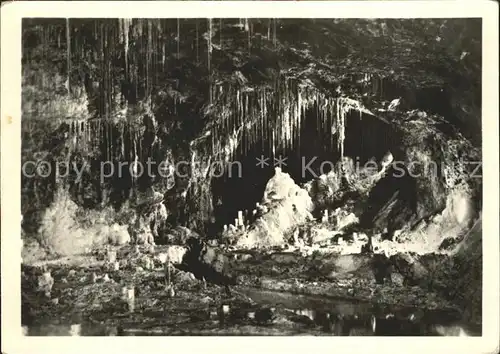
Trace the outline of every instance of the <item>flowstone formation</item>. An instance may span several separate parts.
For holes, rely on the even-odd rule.
[[[212,300],[195,299],[197,305],[222,297],[206,284],[218,284],[227,298],[236,297],[229,288],[238,286],[368,300],[383,307],[383,301],[430,309],[458,306],[467,314],[469,322],[480,322],[480,303],[466,301],[475,294],[469,289],[480,283],[480,249],[477,245],[482,206],[482,182],[480,165],[481,49],[480,21],[470,20],[142,19],[50,20],[26,19],[23,23],[22,162],[38,168],[22,174],[23,262],[39,267],[43,262],[57,262],[60,256],[82,256],[107,274],[79,274],[89,286],[80,299],[82,309],[93,289],[100,287],[112,303],[117,281],[134,304],[135,293],[125,283],[136,283],[147,273],[148,291],[164,291],[173,300],[202,288]],[[470,283],[452,284],[458,267],[476,280]],[[166,285],[153,276],[158,271],[165,276]],[[39,169],[51,169],[46,178],[39,175]],[[43,284],[50,278],[42,268]]]

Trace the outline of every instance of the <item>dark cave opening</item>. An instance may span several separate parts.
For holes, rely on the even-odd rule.
[[[305,116],[301,126],[299,137],[288,149],[276,149],[273,155],[273,147],[269,139],[265,140],[259,139],[250,146],[247,151],[240,154],[231,162],[231,175],[227,169],[224,176],[212,178],[212,188],[216,228],[221,229],[224,224],[234,223],[239,211],[243,211],[244,215],[252,215],[252,211],[256,206],[256,202],[261,202],[267,182],[275,173],[274,168],[281,157],[284,163],[281,167],[282,171],[289,174],[296,183],[301,185],[331,171],[332,167],[340,160],[340,151],[337,144],[338,138],[337,134],[331,135],[331,127],[334,121],[321,122],[318,118],[317,107],[313,107],[305,112]],[[352,158],[356,168],[362,168],[367,161],[374,158],[380,169],[380,161],[389,150],[396,161],[404,158],[400,149],[400,139],[387,122],[377,117],[351,110],[346,117],[346,126],[344,146],[344,155]],[[399,181],[392,188],[391,183],[378,187],[385,189],[398,189]],[[261,158],[267,159],[265,165],[259,164]],[[243,146],[248,146],[244,136]],[[382,200],[375,204],[383,204]]]

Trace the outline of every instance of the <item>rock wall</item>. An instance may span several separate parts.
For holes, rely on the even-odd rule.
[[[206,164],[218,160],[226,163],[239,158],[264,141],[269,143],[262,149],[273,157],[282,152],[299,152],[306,116],[315,119],[313,137],[326,147],[333,161],[351,155],[362,155],[363,160],[378,159],[389,149],[397,160],[402,160],[410,172],[419,172],[408,167],[412,161],[426,162],[438,160],[447,164],[439,178],[415,178],[415,206],[410,196],[402,196],[403,187],[388,194],[386,200],[378,200],[365,218],[369,226],[392,231],[440,212],[446,205],[446,198],[459,182],[454,169],[460,159],[474,157],[475,150],[447,124],[456,116],[464,117],[462,106],[456,104],[456,91],[447,96],[446,78],[460,76],[460,85],[474,81],[474,89],[478,87],[472,63],[480,40],[474,26],[456,21],[408,21],[397,24],[393,21],[338,20],[331,22],[315,22],[284,20],[278,25],[265,19],[248,20],[245,27],[240,21],[186,20],[97,20],[90,24],[75,19],[50,23],[33,20],[25,22],[23,48],[23,159],[31,159],[35,153],[43,153],[34,160],[49,159],[53,165],[59,160],[91,165],[78,183],[73,173],[64,180],[23,179],[23,210],[27,225],[40,221],[38,213],[49,205],[59,184],[67,185],[73,200],[84,209],[113,206],[116,210],[150,188],[163,195],[170,224],[183,224],[204,233],[214,215],[214,196]],[[169,169],[182,160],[189,162],[185,176],[170,178],[133,177],[130,172],[119,181],[109,178],[102,182],[98,179],[100,162],[110,160],[115,167],[121,162],[144,162],[150,156],[156,164],[166,161]],[[289,208],[295,203],[286,199],[262,228],[278,229],[276,223],[283,223],[283,231],[314,209],[305,204],[298,213]],[[341,179],[330,174],[318,187],[327,187],[325,192],[311,192],[314,204],[345,202]],[[463,61],[450,35],[457,28],[464,28],[459,34],[471,58]],[[372,57],[373,66],[348,54],[357,40],[366,43],[364,57]],[[426,30],[440,31],[443,41],[415,40]],[[348,190],[371,189],[360,176],[353,176]],[[478,182],[465,181],[470,187],[473,203],[478,204]],[[443,88],[439,97],[443,104],[423,104]],[[444,119],[418,111],[409,111],[417,108],[444,115]],[[404,92],[399,108],[388,104]],[[473,107],[478,107],[476,94],[467,94]],[[426,67],[428,63],[450,63],[449,67]],[[56,116],[47,127],[41,128],[49,114]],[[385,65],[390,60],[399,64],[389,71]],[[324,48],[317,41],[318,37],[332,45]],[[60,38],[69,32],[66,44]],[[332,47],[339,53],[331,57]],[[427,70],[408,70],[415,67]],[[478,111],[474,108],[467,116]]]

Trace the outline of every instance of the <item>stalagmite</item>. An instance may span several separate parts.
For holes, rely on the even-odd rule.
[[[322,218],[322,223],[327,223],[329,220],[328,214],[328,210],[324,210]]]

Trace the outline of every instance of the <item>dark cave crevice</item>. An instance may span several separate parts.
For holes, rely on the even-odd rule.
[[[221,229],[223,225],[233,223],[239,210],[251,214],[257,203],[261,201],[267,183],[274,174],[274,158],[286,158],[286,166],[282,166],[282,171],[289,174],[296,183],[301,185],[317,177],[323,173],[329,173],[331,169],[340,159],[340,153],[337,143],[337,133],[331,138],[328,127],[322,127],[316,114],[317,110],[313,108],[306,111],[305,117],[300,130],[300,138],[288,149],[278,149],[272,155],[272,147],[269,140],[264,141],[260,139],[256,142],[244,153],[239,153],[233,162],[240,162],[242,174],[238,176],[238,166],[233,164],[230,178],[226,169],[224,176],[212,179],[211,183],[214,205],[214,217],[216,221],[216,228]],[[380,170],[380,161],[389,150],[396,160],[402,160],[404,156],[401,147],[401,141],[399,136],[389,124],[377,117],[355,111],[347,113],[344,147],[344,155],[350,157],[358,168],[362,168],[367,161],[374,158]],[[407,188],[399,185],[409,182],[405,180],[389,181],[376,187],[387,192]],[[377,210],[384,204],[384,192],[378,197],[374,194],[372,203],[376,205],[381,204]],[[268,158],[269,166],[261,167],[256,164],[262,156]],[[412,188],[410,194],[416,190]]]

